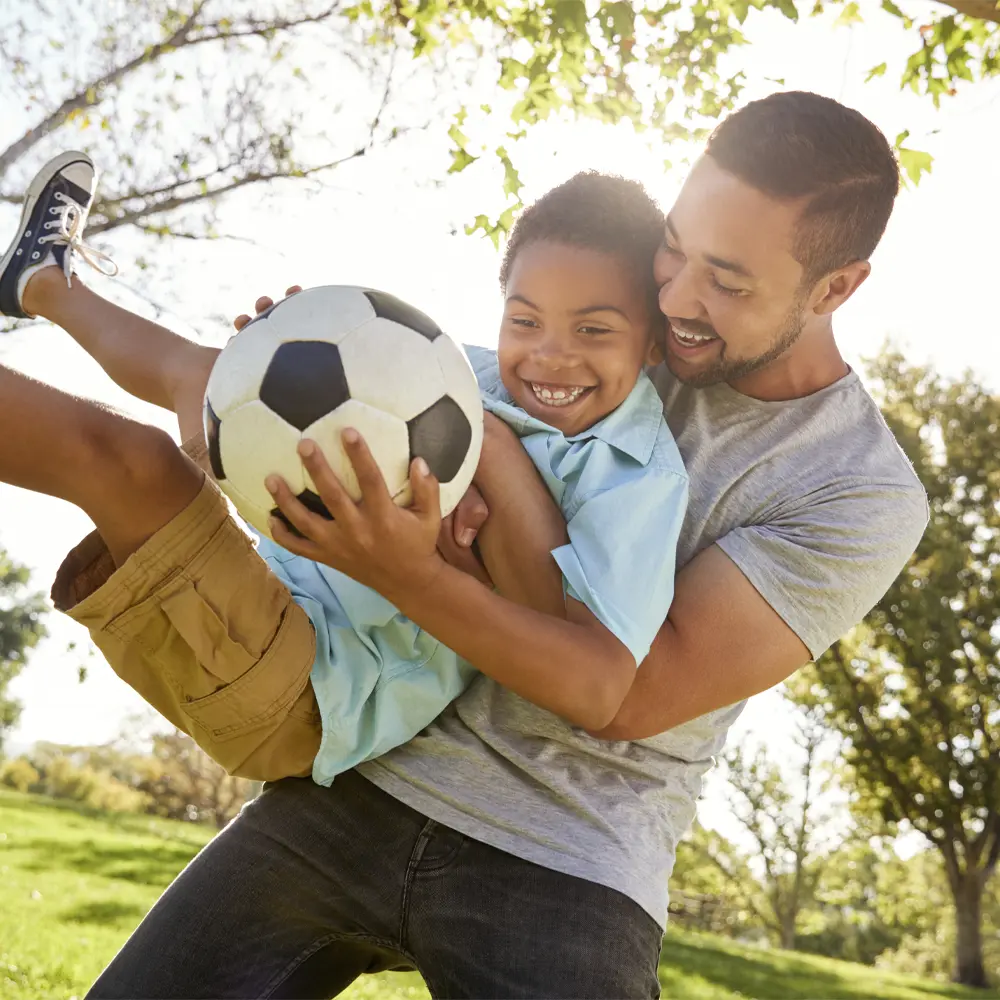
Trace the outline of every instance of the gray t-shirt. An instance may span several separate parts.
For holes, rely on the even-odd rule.
[[[661,366],[653,375],[690,477],[690,499],[678,553],[678,568],[714,542],[720,546],[816,657],[864,616],[884,593],[917,545],[927,521],[926,493],[855,372],[805,399],[766,403],[741,395],[726,384],[698,390],[681,385]],[[668,881],[677,842],[692,822],[703,778],[744,703],[721,709],[651,738],[629,742],[601,742],[481,675],[436,721],[412,741],[359,768],[363,776],[419,812],[477,840],[551,869],[606,885],[631,897],[662,925],[666,922]]]

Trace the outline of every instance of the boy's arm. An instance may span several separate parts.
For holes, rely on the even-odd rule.
[[[543,613],[565,619],[566,613],[562,574],[551,552],[568,543],[569,537],[563,516],[516,435],[502,420],[487,411],[485,416],[483,451],[474,481],[490,513],[477,536],[483,562],[498,592],[510,600]],[[507,489],[508,483],[517,483],[517,490]]]
[[[580,602],[567,600],[564,620],[514,603],[443,561],[436,548],[440,520],[437,482],[415,462],[411,478],[415,503],[407,509],[396,507],[368,450],[357,436],[347,433],[343,442],[357,473],[363,499],[358,505],[346,494],[317,447],[300,447],[303,462],[334,520],[326,520],[307,511],[279,478],[268,482],[277,504],[304,537],[296,537],[280,521],[271,522],[275,541],[292,552],[331,566],[382,594],[412,620],[487,675],[528,700],[585,729],[599,729],[611,723],[635,677],[636,661],[629,649]]]

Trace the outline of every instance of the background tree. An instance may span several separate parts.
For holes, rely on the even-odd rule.
[[[46,634],[43,620],[46,612],[46,605],[42,595],[28,590],[30,573],[27,567],[15,563],[4,549],[0,549],[0,755],[2,753],[5,734],[17,724],[21,709],[20,703],[8,695],[8,685],[25,668],[28,653]]]
[[[754,856],[763,867],[763,905],[754,904],[754,908],[766,925],[774,932],[783,948],[795,949],[798,924],[803,911],[813,903],[825,853],[830,848],[830,833],[818,799],[829,789],[830,779],[825,775],[820,753],[829,736],[814,711],[806,710],[797,719],[796,742],[801,759],[794,770],[774,764],[764,746],[751,753],[745,744],[732,747],[724,754],[734,814],[756,844]]]
[[[846,738],[845,758],[860,796],[858,804],[893,827],[906,820],[940,851],[956,913],[955,977],[964,984],[985,985],[980,917],[983,896],[1000,860],[1000,517],[1000,401],[970,375],[953,382],[926,368],[907,365],[900,353],[888,352],[868,367],[874,390],[889,424],[914,466],[930,497],[930,524],[912,560],[862,626],[836,645],[798,683],[798,696]]]
[[[675,863],[670,882],[669,918],[689,928],[743,938],[757,936],[767,939],[766,921],[761,915],[762,887],[750,867],[747,855],[718,831],[709,829],[697,822],[678,844]]]
[[[149,811],[166,818],[182,819],[194,822],[210,822],[220,829],[234,817],[241,807],[252,795],[254,783],[246,779],[233,777],[206,755],[189,736],[176,729],[167,733],[158,733],[153,736],[151,755],[134,759],[133,764],[139,776],[136,787],[150,797],[152,805]]]

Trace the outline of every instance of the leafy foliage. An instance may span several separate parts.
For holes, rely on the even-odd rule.
[[[17,724],[21,709],[21,705],[7,694],[8,685],[25,668],[28,654],[46,634],[44,619],[46,607],[43,595],[28,591],[30,572],[27,567],[14,562],[5,550],[0,549],[0,752],[3,747],[4,734]]]
[[[729,57],[746,44],[745,23],[769,9],[796,23],[802,17],[835,10],[837,24],[850,25],[872,15],[874,5],[841,0],[660,0],[650,3],[572,0],[306,0],[145,0],[118,8],[92,0],[73,0],[54,8],[43,0],[15,0],[0,12],[0,89],[13,133],[0,138],[0,200],[16,201],[27,174],[53,149],[84,145],[107,170],[91,233],[129,224],[153,235],[217,236],[214,208],[219,199],[243,188],[291,178],[318,180],[443,114],[450,115],[450,173],[486,159],[499,165],[507,204],[494,219],[481,213],[468,228],[499,240],[513,222],[523,185],[516,166],[515,146],[532,126],[554,117],[574,116],[609,122],[627,120],[661,140],[698,139],[739,99],[745,78]],[[900,82],[938,104],[962,85],[1000,72],[1000,16],[991,0],[953,0],[929,8],[921,2],[882,0],[881,9],[915,40]],[[905,132],[896,141],[905,174],[914,182],[930,168],[930,156],[907,146]],[[496,104],[508,122],[502,141],[471,139],[469,126],[497,116]],[[473,78],[492,84],[498,100],[484,105],[468,99]],[[886,63],[869,69],[868,80],[887,73]],[[428,81],[439,81],[449,96],[441,97]],[[349,106],[340,97],[347,89],[354,92]],[[408,90],[421,95],[407,104]]]

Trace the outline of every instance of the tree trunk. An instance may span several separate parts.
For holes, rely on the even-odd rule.
[[[796,945],[796,915],[794,912],[783,916],[780,923],[780,945],[782,949],[789,950],[794,950]]]
[[[981,900],[983,888],[983,881],[978,870],[960,873],[952,888],[955,899],[957,932],[955,980],[962,984],[975,987],[984,987],[988,985],[984,967],[981,928]]]

